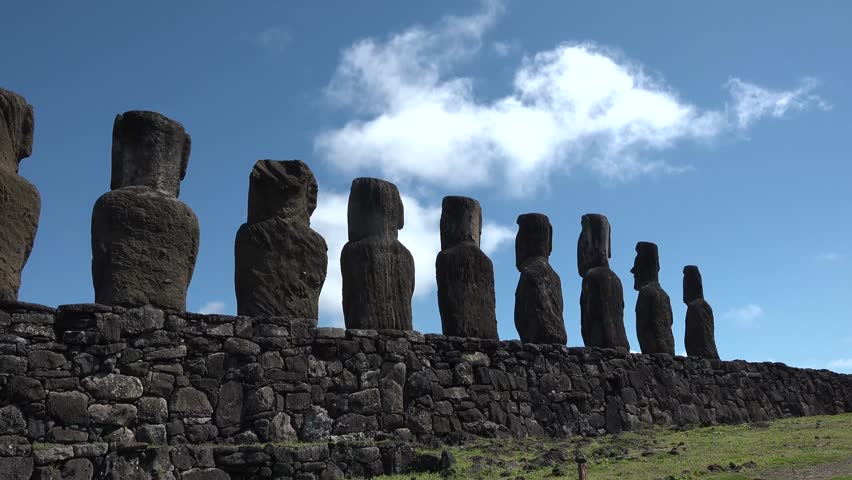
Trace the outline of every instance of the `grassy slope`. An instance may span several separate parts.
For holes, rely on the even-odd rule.
[[[577,478],[574,456],[578,449],[588,457],[588,480],[629,479],[691,479],[702,478],[721,480],[802,478],[795,474],[797,468],[834,463],[835,467],[805,478],[852,479],[852,414],[841,415],[787,419],[760,425],[718,426],[681,431],[659,428],[602,437],[593,440],[578,438],[554,441],[536,439],[514,440],[485,440],[449,449],[456,455],[455,478],[478,479],[514,479],[520,475],[527,480],[559,478]],[[564,461],[558,460],[549,465],[536,459],[551,449],[555,449],[568,458]],[[437,480],[443,478],[435,474],[409,474],[382,478],[404,480]],[[752,461],[758,466],[735,472],[728,467],[730,463],[740,465]],[[707,468],[713,464],[724,466],[726,471],[712,473]]]

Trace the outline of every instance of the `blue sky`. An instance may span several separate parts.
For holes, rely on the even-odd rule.
[[[188,300],[189,310],[234,312],[233,239],[246,214],[248,175],[256,159],[303,159],[313,168],[320,185],[320,204],[312,223],[329,241],[329,277],[321,300],[321,324],[340,325],[339,249],[345,240],[345,208],[349,184],[355,176],[377,176],[397,182],[406,200],[406,226],[400,237],[416,257],[415,329],[440,332],[434,281],[441,197],[462,194],[480,199],[487,224],[482,243],[495,263],[499,330],[502,338],[517,338],[512,317],[516,273],[512,247],[518,213],[543,212],[554,224],[553,266],[562,277],[569,345],[580,345],[576,243],[582,213],[606,213],[613,227],[611,265],[626,287],[625,321],[632,347],[637,348],[631,273],[636,241],[654,241],[660,246],[662,284],[672,297],[678,353],[683,351],[682,266],[699,264],[716,318],[717,343],[723,359],[776,360],[793,365],[852,372],[852,325],[847,300],[852,289],[852,214],[849,190],[852,67],[848,61],[852,35],[846,25],[852,6],[841,2],[719,2],[687,5],[682,2],[375,2],[303,3],[261,1],[244,4],[196,2],[101,2],[41,4],[18,1],[4,7],[2,86],[24,95],[37,111],[33,157],[22,161],[21,172],[41,190],[43,206],[37,242],[23,276],[20,300],[52,305],[92,301],[90,219],[93,202],[109,188],[111,125],[116,114],[131,109],[157,110],[183,123],[193,138],[193,150],[180,198],[197,212],[202,230],[200,253]]]

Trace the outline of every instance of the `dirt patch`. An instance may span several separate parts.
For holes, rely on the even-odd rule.
[[[852,475],[852,455],[848,458],[838,462],[824,464],[807,467],[784,467],[760,472],[753,477],[754,480],[829,480],[839,477]]]

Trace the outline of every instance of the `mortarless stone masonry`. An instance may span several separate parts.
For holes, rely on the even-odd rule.
[[[456,441],[467,436],[563,435],[629,431],[654,423],[670,425],[736,423],[794,416],[852,412],[852,377],[823,370],[796,369],[779,363],[753,363],[630,353],[623,349],[573,348],[423,334],[412,331],[320,328],[278,317],[249,318],[164,311],[149,307],[130,309],[97,305],[68,305],[55,309],[20,303],[0,305],[0,433],[6,446],[0,450],[0,472],[19,471],[19,478],[43,478],[53,469],[90,469],[101,478],[158,478],[166,471],[179,480],[274,478],[327,479],[403,471],[412,456],[407,439]]]

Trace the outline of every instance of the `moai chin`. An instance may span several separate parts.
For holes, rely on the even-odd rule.
[[[316,325],[318,318],[318,300],[327,272],[327,245],[324,239],[310,227],[310,217],[317,205],[318,185],[309,167],[300,160],[281,161],[261,160],[254,165],[249,180],[248,221],[239,228],[235,242],[235,285],[238,315],[255,316],[278,316],[311,320]]]
[[[18,174],[20,161],[30,156],[32,152],[34,129],[34,116],[33,107],[21,96],[13,92],[0,88],[0,260],[0,302],[17,302],[21,279],[21,274],[32,250],[37,231],[40,212],[40,196],[37,188]]]
[[[687,305],[685,341],[685,348],[688,356],[718,359],[719,355],[716,347],[714,329],[714,317],[712,309],[708,302],[704,299],[702,278],[698,266],[688,265],[683,268],[683,301]]]
[[[390,182],[373,178],[358,178],[352,181],[347,212],[349,242],[344,245],[341,255],[342,286],[344,319],[346,327],[350,329],[385,329],[412,330],[411,300],[414,289],[414,261],[412,255],[398,239],[398,231],[404,224],[403,206],[397,187]]]
[[[492,262],[480,248],[480,240],[482,225],[482,217],[480,203],[472,198],[457,196],[448,196],[443,199],[440,226],[442,250],[437,254],[436,263],[437,295],[442,324],[443,334],[450,336],[498,339],[495,305],[494,274]]]
[[[145,111],[130,111],[116,116],[113,131],[111,190],[96,200],[92,218],[92,271],[96,302],[108,305],[134,306],[149,305],[172,310],[185,310],[187,289],[191,280],[199,246],[199,229],[198,220],[192,210],[178,199],[180,182],[185,175],[192,142],[181,124],[158,113]]]
[[[582,229],[578,241],[577,255],[578,259],[578,271],[583,280],[580,300],[581,312],[581,331],[585,346],[609,348],[621,347],[629,350],[629,342],[626,335],[623,318],[624,303],[623,288],[620,279],[609,267],[609,260],[611,256],[610,225],[606,216],[598,214],[585,214],[581,220]]]
[[[542,344],[567,344],[567,338],[563,316],[563,301],[560,278],[550,264],[548,259],[552,249],[552,227],[547,216],[537,213],[521,214],[516,221],[519,227],[515,245],[516,255],[516,266],[521,274],[516,291],[514,317],[516,327],[522,342]]]
[[[634,289],[639,292],[636,305],[636,329],[642,353],[648,354],[655,353],[666,353],[674,356],[674,339],[672,333],[672,327],[673,319],[670,298],[660,285],[658,280],[659,264],[658,248],[656,244],[648,242],[639,242],[636,246],[637,255],[631,272],[634,276]]]

